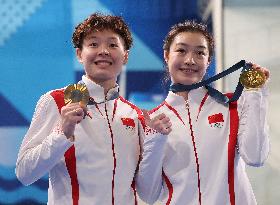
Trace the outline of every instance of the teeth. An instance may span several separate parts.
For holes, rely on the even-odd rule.
[[[103,61],[99,61],[94,63],[97,65],[111,65],[111,62]]]
[[[190,69],[180,69],[184,72],[192,72],[192,73],[197,71]]]

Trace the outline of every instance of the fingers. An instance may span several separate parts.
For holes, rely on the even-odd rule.
[[[74,111],[74,116],[84,116],[84,110],[81,108],[77,108],[72,111],[73,113]]]
[[[143,114],[146,124],[149,124],[151,121],[151,119],[147,110],[144,109],[142,110]]]
[[[163,132],[162,134],[167,135],[172,131],[171,126],[170,128],[166,128]]]
[[[158,132],[162,134],[168,135],[166,134],[168,134],[172,131],[171,126],[172,128],[172,124],[169,117],[168,117],[163,113],[160,114],[151,119],[150,124],[149,126]]]
[[[265,67],[260,66],[260,65],[253,63],[250,62],[250,63],[252,66],[252,68],[260,71],[263,73],[264,73],[264,74],[267,80],[270,76],[270,72],[269,69],[268,69]]]
[[[169,122],[164,124],[162,123],[157,126],[155,126],[155,131],[156,129],[159,133],[167,135],[168,134],[172,131],[172,127],[171,129],[172,126],[171,122]]]
[[[73,139],[74,132],[76,125],[77,124],[81,122],[85,117],[87,114],[87,106],[80,102],[78,103],[70,103],[66,105],[61,108],[61,128],[64,133],[66,137],[71,139],[71,136]]]
[[[79,103],[72,103],[67,105],[63,107],[62,107],[61,111],[61,115],[63,119],[73,122],[78,123],[84,118],[85,114],[87,111],[86,107],[81,106]]]
[[[159,132],[166,135],[170,133],[172,130],[172,125],[170,121],[169,121],[166,123],[161,125],[160,128]]]
[[[161,120],[167,118],[167,116],[163,113],[162,113],[158,115],[153,118],[153,120]]]
[[[84,110],[85,113],[87,110],[88,110],[86,105],[84,104],[85,103],[79,102],[80,107]]]

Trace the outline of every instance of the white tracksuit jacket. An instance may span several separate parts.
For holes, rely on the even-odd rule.
[[[168,136],[158,134],[152,137],[145,137],[143,151],[143,158],[140,163],[139,170],[136,180],[139,196],[148,203],[152,204],[159,198],[162,204],[181,205],[255,205],[256,201],[249,181],[245,171],[245,164],[253,166],[261,166],[264,162],[268,155],[269,147],[267,116],[267,98],[268,92],[265,87],[257,91],[244,91],[238,102],[227,106],[218,103],[211,97],[207,93],[206,88],[200,88],[189,92],[187,103],[182,97],[170,92],[169,93],[164,103],[152,111],[152,115],[164,113],[171,119],[172,125],[172,130]]]
[[[140,141],[143,136],[143,125],[140,117],[141,111],[121,97],[96,105],[88,105],[89,112],[92,116],[92,120],[87,116],[77,125],[74,134],[76,139],[73,143],[66,139],[65,135],[62,134],[59,123],[60,119],[60,113],[58,108],[63,102],[63,89],[49,92],[42,96],[38,102],[30,127],[21,145],[16,166],[16,174],[18,178],[24,185],[28,185],[34,182],[47,173],[49,174],[48,205],[115,205],[129,205],[136,204],[136,194],[133,182],[140,155]],[[105,98],[103,88],[99,86],[83,76],[83,80],[88,88],[90,94],[96,102],[103,102]],[[118,87],[109,90],[106,98],[118,91]]]

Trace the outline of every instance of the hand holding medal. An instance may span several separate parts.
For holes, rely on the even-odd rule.
[[[85,84],[81,84],[77,83],[79,84],[72,84],[68,86],[67,87],[64,92],[64,100],[66,105],[68,104],[75,103],[79,103],[79,104],[82,108],[84,111],[84,117],[88,115],[91,119],[92,118],[88,112],[87,113],[86,105],[88,104],[89,100],[90,99],[88,90]],[[76,109],[75,111],[77,111]]]
[[[256,89],[260,88],[264,85],[266,81],[269,77],[269,70],[265,68],[258,66],[259,65],[249,63],[249,68],[243,72],[241,74],[239,79],[241,84],[247,89]]]
[[[67,87],[64,92],[64,98],[65,106],[61,108],[62,124],[62,129],[67,138],[69,138],[72,142],[74,139],[74,132],[76,124],[80,123],[85,117],[85,116],[89,116],[91,118],[87,111],[86,105],[88,104],[89,98],[89,93],[85,85],[83,84],[74,84],[67,86]]]

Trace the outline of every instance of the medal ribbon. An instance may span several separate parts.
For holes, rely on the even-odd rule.
[[[253,66],[249,63],[245,63],[247,62],[245,60],[241,60],[241,61],[237,63],[229,68],[216,75],[204,80],[200,81],[200,82],[189,85],[184,85],[179,83],[173,84],[172,83],[169,90],[175,93],[178,92],[189,91],[203,86],[207,89],[210,96],[220,103],[225,104],[229,104],[230,102],[237,101],[241,95],[244,88],[244,87],[239,81],[233,94],[232,98],[229,99],[226,95],[222,94],[221,92],[210,86],[210,82],[211,83],[230,74],[231,73],[236,71],[242,68],[242,69],[241,73],[251,68]]]

